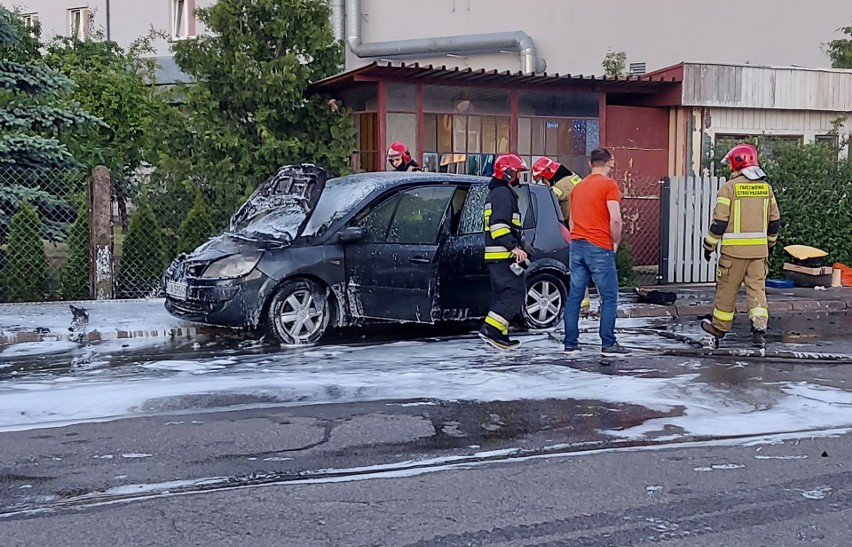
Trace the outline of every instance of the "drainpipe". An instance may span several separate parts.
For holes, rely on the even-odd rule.
[[[359,58],[384,57],[420,57],[438,54],[490,53],[503,51],[507,49],[518,51],[522,73],[529,74],[544,72],[547,64],[538,56],[534,41],[529,35],[522,31],[414,39],[383,42],[362,43],[361,34],[361,0],[345,0],[346,41],[350,50]],[[335,11],[333,2],[332,13]],[[333,26],[339,25],[334,21]]]
[[[109,41],[111,40],[111,25],[110,4],[110,0],[105,0],[105,8],[106,30],[106,40]]]
[[[335,40],[344,40],[344,23],[345,17],[344,4],[344,0],[330,0],[331,18],[332,29]]]

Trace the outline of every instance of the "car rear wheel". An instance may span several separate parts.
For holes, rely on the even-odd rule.
[[[562,319],[567,293],[566,284],[561,278],[553,274],[543,272],[531,274],[527,280],[527,290],[524,305],[522,309],[522,315],[525,326],[530,329],[545,329],[553,327]]]
[[[290,345],[311,344],[317,342],[325,333],[329,324],[330,315],[328,298],[325,290],[317,284],[309,280],[295,280],[287,282],[280,286],[270,302],[267,313],[268,332],[281,342]]]

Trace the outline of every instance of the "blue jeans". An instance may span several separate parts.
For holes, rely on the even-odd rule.
[[[564,344],[566,348],[578,346],[579,332],[579,315],[581,302],[590,280],[593,280],[602,299],[599,331],[603,347],[609,347],[616,343],[615,327],[618,293],[618,279],[616,267],[615,252],[598,246],[584,240],[574,240],[570,244],[570,289],[564,312],[564,325],[565,333]]]

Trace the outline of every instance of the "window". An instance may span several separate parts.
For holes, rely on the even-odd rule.
[[[69,37],[81,40],[85,40],[89,38],[90,34],[90,21],[91,15],[89,9],[87,7],[68,9]]]
[[[179,40],[189,38],[195,35],[195,30],[194,16],[195,8],[195,0],[171,0],[171,36],[172,40]]]
[[[442,226],[449,201],[455,192],[455,186],[441,186],[412,189],[402,194],[388,236],[388,242],[407,244],[435,244]]]
[[[424,168],[430,171],[490,176],[496,155],[509,152],[510,118],[503,116],[492,116],[440,114],[424,113]]]
[[[459,234],[472,234],[484,232],[484,206],[489,190],[487,185],[478,184],[471,187],[462,210],[458,231]],[[535,226],[534,218],[530,210],[531,201],[529,188],[523,185],[516,188],[519,198],[519,209],[521,214],[523,228],[530,228]]]
[[[389,225],[398,204],[400,195],[396,194],[391,197],[386,199],[377,206],[368,211],[361,219],[356,222],[356,225],[364,229],[364,242],[379,243],[387,241],[387,234]]]
[[[438,186],[412,189],[387,198],[364,215],[356,224],[365,230],[364,241],[374,243],[431,244],[436,242],[444,219],[448,204],[456,189],[454,186]]]
[[[21,20],[25,27],[29,28],[33,28],[38,24],[39,20],[39,15],[36,13],[27,13],[20,15]]]

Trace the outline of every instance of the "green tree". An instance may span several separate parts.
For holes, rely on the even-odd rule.
[[[154,158],[153,150],[162,143],[159,138],[161,128],[168,124],[169,114],[173,109],[161,89],[151,85],[156,73],[156,62],[151,56],[155,51],[152,41],[160,35],[154,32],[137,40],[126,50],[113,41],[105,40],[102,34],[96,33],[89,41],[59,36],[48,43],[44,59],[49,66],[71,77],[77,85],[70,96],[88,111],[95,112],[105,121],[106,126],[86,128],[83,138],[66,139],[69,150],[89,169],[101,164],[108,167],[113,174],[115,199],[122,215],[122,227],[127,228],[126,204],[128,199],[135,197],[139,190],[138,176],[139,168]]]
[[[180,253],[189,253],[207,240],[213,233],[215,229],[211,220],[209,210],[200,192],[198,192],[193,207],[181,224],[177,252]]]
[[[68,201],[73,193],[82,189],[83,178],[73,171],[80,166],[66,142],[87,128],[103,126],[103,122],[75,104],[70,95],[74,88],[73,80],[44,64],[39,48],[38,28],[25,28],[17,16],[0,6],[0,173],[4,178],[0,191],[0,242],[7,232],[9,221],[25,199],[36,208],[42,220],[43,236],[52,240],[63,239],[74,217],[73,210]]]
[[[7,263],[3,271],[3,282],[6,300],[13,302],[42,301],[49,296],[48,279],[48,264],[41,233],[41,222],[34,208],[29,203],[24,202],[17,213],[12,217],[9,233],[6,259]]]
[[[613,78],[617,77],[624,76],[626,72],[626,63],[627,55],[625,51],[613,51],[609,48],[602,62],[602,67],[604,71],[604,76]]]
[[[212,215],[217,226],[221,226],[238,204],[241,196],[284,164],[308,161],[317,163],[340,175],[348,171],[350,153],[354,146],[354,124],[348,111],[317,96],[305,98],[309,83],[337,73],[344,62],[342,45],[333,39],[328,3],[323,0],[220,0],[212,6],[197,10],[198,20],[212,32],[197,39],[178,42],[173,46],[176,62],[194,81],[177,89],[184,108],[171,127],[176,129],[163,141],[169,144],[157,160],[155,175],[168,190],[184,184],[203,189],[213,208]]]
[[[66,170],[80,165],[59,138],[62,133],[70,129],[103,124],[101,120],[69,101],[67,95],[74,85],[72,80],[58,71],[50,68],[39,60],[29,61],[15,61],[32,49],[32,35],[21,30],[22,26],[17,16],[0,6],[0,167],[11,166],[24,170],[37,171],[49,169]]]
[[[121,258],[118,263],[117,280],[117,297],[122,298],[146,297],[153,294],[157,291],[165,266],[161,230],[156,218],[149,205],[144,202],[136,212],[130,223],[127,236],[123,243]]]
[[[89,229],[88,214],[79,214],[68,234],[68,259],[61,273],[60,280],[61,287],[60,292],[63,299],[69,300],[90,299],[89,277],[90,269]]]
[[[832,41],[827,44],[826,51],[832,62],[832,67],[837,68],[852,68],[852,25],[837,29],[842,33],[851,37],[846,39],[841,38]]]

